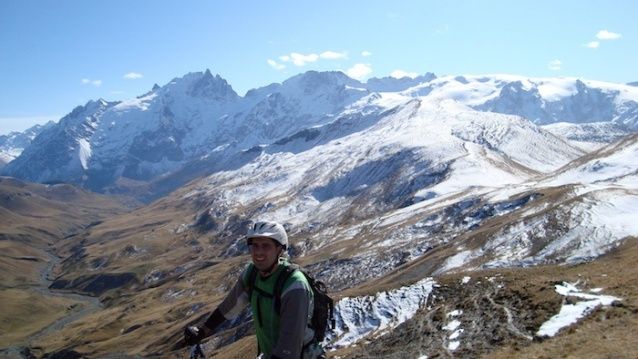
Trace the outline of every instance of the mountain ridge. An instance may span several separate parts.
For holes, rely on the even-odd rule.
[[[215,155],[215,149],[226,148],[225,156],[238,157],[246,150],[258,145],[268,145],[304,131],[314,132],[313,127],[327,125],[363,98],[382,90],[418,98],[452,99],[482,112],[493,111],[525,117],[539,123],[602,121],[617,123],[617,136],[635,131],[638,114],[637,90],[631,86],[576,79],[531,79],[513,75],[455,76],[438,77],[428,74],[412,79],[370,79],[366,84],[350,78],[340,72],[320,72],[312,71],[294,76],[283,82],[248,91],[244,97],[239,96],[223,78],[207,70],[174,79],[164,86],[155,86],[149,93],[134,99],[110,103],[103,100],[92,101],[74,110],[56,125],[60,130],[33,141],[36,149],[24,152],[2,170],[3,174],[38,182],[70,182],[101,192],[128,191],[117,183],[139,183],[146,188],[157,188],[152,183],[168,176],[183,184],[193,179],[184,169],[196,167],[203,156]],[[578,140],[590,149],[615,139],[588,133],[594,130],[585,128]],[[579,117],[578,108],[590,108],[578,104],[593,102],[594,108],[601,108],[598,115],[588,118]],[[168,182],[164,181],[165,194],[177,187],[165,187]],[[350,112],[362,111],[366,107],[359,106]],[[181,172],[187,177],[177,179]]]

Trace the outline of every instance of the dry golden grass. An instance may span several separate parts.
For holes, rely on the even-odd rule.
[[[0,291],[0,303],[2,303],[0,311],[0,347],[3,347],[23,342],[27,337],[34,334],[40,330],[66,314],[76,302],[68,299],[51,296],[45,296],[30,290],[6,289]]]
[[[0,241],[0,279],[1,277],[0,288],[13,288],[40,285],[40,272],[45,268],[48,257],[42,250],[25,245],[15,241],[10,241]]]
[[[181,338],[182,329],[188,323],[204,313],[211,312],[223,298],[236,279],[239,272],[246,262],[247,258],[243,257],[228,260],[210,267],[187,273],[182,280],[172,281],[154,288],[149,288],[130,294],[114,292],[102,296],[108,303],[109,307],[80,319],[66,326],[57,332],[42,338],[36,344],[44,354],[70,347],[90,357],[98,357],[107,353],[120,353],[148,355],[159,351],[167,355],[175,337]],[[188,313],[195,304],[199,308],[195,313]],[[170,293],[180,293],[181,296],[171,297]],[[226,347],[219,350],[231,353]],[[179,261],[176,257],[171,261]]]

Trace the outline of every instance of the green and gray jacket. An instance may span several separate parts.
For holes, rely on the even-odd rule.
[[[280,316],[275,313],[273,295],[277,278],[282,272],[283,267],[291,265],[286,261],[280,258],[279,266],[275,272],[265,278],[257,275],[252,293],[252,298],[248,298],[248,285],[249,275],[253,265],[252,263],[247,267],[231,291],[217,309],[226,320],[235,319],[250,303],[260,351],[268,358],[272,356],[282,358],[301,358],[302,347],[313,340],[314,332],[309,326],[312,317],[313,299],[313,293],[304,275],[299,271],[295,271],[285,282],[282,290]]]

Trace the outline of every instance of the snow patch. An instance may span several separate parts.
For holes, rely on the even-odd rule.
[[[559,101],[563,98],[571,96],[577,93],[576,82],[572,79],[564,79],[551,79],[551,81],[542,81],[538,86],[538,91],[542,98],[550,102]]]
[[[461,327],[461,322],[457,319],[453,319],[441,328],[446,331],[451,332],[448,337],[448,347],[447,345],[448,350],[453,351],[459,348],[461,341],[457,340],[464,331]],[[447,314],[447,318],[455,318],[461,315],[464,312],[461,310],[455,310]]]
[[[466,250],[448,258],[439,269],[436,270],[434,274],[437,275],[447,272],[453,269],[461,267],[480,255],[480,251],[474,251]]]
[[[92,152],[91,149],[91,145],[88,140],[87,140],[83,138],[78,140],[79,150],[78,154],[81,165],[84,170],[88,170],[88,164],[91,157]]]
[[[551,318],[546,322],[542,324],[537,333],[538,336],[547,336],[551,337],[556,335],[560,330],[573,324],[590,313],[596,308],[600,306],[608,306],[617,301],[622,300],[616,297],[605,295],[597,295],[585,293],[577,288],[575,284],[565,282],[561,285],[555,285],[556,292],[565,297],[573,297],[585,299],[585,301],[577,302],[574,304],[563,304],[559,313]]]
[[[330,343],[330,347],[335,348],[345,347],[353,344],[363,338],[374,334],[381,335],[413,317],[416,312],[424,305],[433,289],[434,283],[433,278],[426,278],[412,285],[385,292],[380,292],[373,296],[353,297],[345,297],[336,304],[335,309],[336,326],[334,332],[325,340]]]

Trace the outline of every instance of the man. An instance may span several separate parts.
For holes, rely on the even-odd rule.
[[[246,237],[252,260],[252,264],[247,267],[223,302],[214,310],[203,324],[185,328],[184,338],[186,345],[192,345],[211,335],[220,324],[239,315],[247,305],[251,305],[254,323],[261,357],[270,359],[281,358],[301,358],[304,347],[313,341],[314,333],[309,324],[312,317],[313,299],[312,289],[301,271],[294,271],[284,283],[281,293],[279,316],[276,312],[274,293],[278,277],[290,265],[284,256],[288,243],[286,231],[281,224],[274,222],[257,222],[249,230]],[[257,272],[254,281],[254,286],[250,283],[253,267]]]

